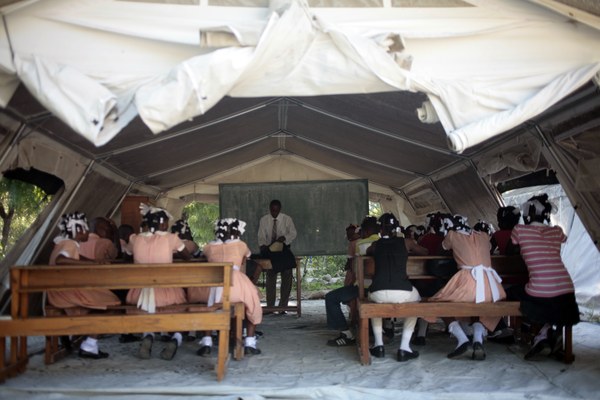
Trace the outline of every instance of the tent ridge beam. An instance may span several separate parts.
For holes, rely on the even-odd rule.
[[[361,128],[380,135],[388,137],[401,142],[411,144],[415,146],[447,155],[463,158],[467,158],[448,149],[444,149],[434,146],[429,145],[409,139],[397,136],[390,133],[356,121],[346,119],[338,115],[336,115],[294,99],[289,100],[299,106],[320,114],[325,115],[329,117],[348,124]]]
[[[119,149],[97,155],[97,158],[105,158],[135,150],[185,135],[196,132],[197,131],[238,117],[255,111],[266,107],[270,104],[278,100],[272,100],[265,103],[262,103],[256,106],[248,108],[232,114],[192,127],[178,131],[168,135],[162,135],[152,139],[129,146],[123,147]]]
[[[199,163],[213,159],[225,155],[234,151],[242,149],[249,146],[260,142],[270,138],[270,136],[262,136],[258,138],[224,150],[192,161],[187,163],[180,164],[173,167],[142,176],[138,177],[136,181],[143,181],[147,179],[152,178],[182,169],[190,167]]]
[[[298,139],[325,149],[333,151],[337,153],[357,159],[368,163],[377,165],[400,172],[411,175],[416,176],[422,177],[426,177],[426,175],[396,167],[388,164],[376,161],[364,157],[353,153],[347,152],[336,147],[330,146],[314,140],[295,134],[297,135],[293,135]]]

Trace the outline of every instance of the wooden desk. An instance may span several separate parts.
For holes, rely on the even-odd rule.
[[[296,291],[297,305],[295,306],[279,307],[281,306],[263,306],[263,312],[288,311],[296,312],[298,317],[301,317],[301,283],[302,279],[301,272],[300,262],[302,258],[300,257],[296,257]],[[264,271],[272,269],[272,265],[270,259],[254,259],[254,261],[258,263],[262,269]]]

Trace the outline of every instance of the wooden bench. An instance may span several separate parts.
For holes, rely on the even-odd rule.
[[[62,266],[13,266],[10,271],[11,287],[11,317],[0,320],[0,381],[24,371],[28,361],[27,336],[50,336],[135,333],[166,331],[214,330],[219,331],[218,355],[216,372],[219,382],[224,376],[228,358],[232,308],[230,301],[231,263],[195,263],[94,265]],[[53,290],[90,289],[124,289],[145,287],[223,287],[222,303],[213,307],[188,309],[184,312],[179,311],[153,314],[99,313],[75,316],[29,316],[29,294]],[[10,336],[10,357],[5,362],[6,340]],[[236,341],[241,345],[241,318],[236,325],[240,333]]]
[[[233,352],[233,357],[236,361],[244,358],[243,336],[243,321],[245,318],[245,305],[241,302],[231,302],[231,317],[233,326],[233,335],[235,342]],[[46,336],[45,351],[45,364],[49,365],[63,358],[70,353],[70,349],[61,344],[58,336]],[[209,307],[203,303],[186,303],[155,308],[156,314],[190,312],[212,312],[223,306],[219,304]],[[117,306],[110,306],[105,310],[99,312],[106,314],[147,314],[147,312],[133,305],[121,305]],[[46,304],[44,308],[46,317],[66,316],[64,309],[57,308]],[[76,307],[75,315],[88,315],[89,310],[82,307]],[[74,339],[70,346],[73,348],[80,343],[82,336]]]
[[[288,311],[296,312],[298,317],[301,317],[301,286],[302,276],[300,263],[302,258],[300,257],[296,257],[296,295],[297,299],[296,306],[289,306],[285,307],[275,306],[263,306],[263,312]],[[272,269],[272,265],[270,259],[253,259],[262,269],[263,272],[265,272]]]
[[[369,365],[371,361],[369,350],[369,318],[441,317],[469,317],[478,316],[501,317],[505,316],[520,317],[520,301],[501,301],[493,303],[434,302],[423,301],[416,303],[391,304],[387,303],[374,303],[366,298],[364,290],[364,279],[373,276],[375,266],[372,257],[358,255],[355,259],[355,264],[359,289],[358,310],[359,325],[357,342],[360,361],[362,365]],[[522,283],[527,282],[528,276],[526,265],[520,256],[492,256],[492,266],[502,278],[504,283]],[[452,257],[434,256],[409,256],[407,263],[407,273],[410,280],[425,280],[438,279],[434,276],[430,275],[426,265],[429,260],[452,260]],[[572,327],[567,325],[564,329],[564,349],[565,353],[563,361],[567,363],[572,363],[574,359],[572,351]]]

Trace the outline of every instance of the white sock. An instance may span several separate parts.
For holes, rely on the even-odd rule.
[[[205,346],[212,347],[213,343],[212,338],[212,336],[205,336],[200,340],[199,344],[202,346]]]
[[[403,328],[401,341],[400,348],[402,350],[407,351],[412,353],[412,350],[410,346],[410,341],[417,323],[417,317],[411,317],[409,318],[405,318],[403,324]]]
[[[473,332],[474,330],[473,337],[473,341],[476,342],[483,343],[483,338],[487,335],[487,331],[485,327],[479,322],[475,322],[472,326],[473,326]]]
[[[354,336],[351,330],[345,330],[340,333],[344,334],[348,339],[353,339],[354,337]]]
[[[256,342],[257,344],[256,336],[247,336],[244,340],[244,346],[247,347],[256,348]]]
[[[425,337],[429,323],[425,320],[421,318],[419,318],[417,323],[418,327],[417,336],[420,337]]]
[[[177,341],[177,345],[178,347],[181,346],[182,340],[182,334],[179,332],[177,332],[172,335],[172,339],[175,339]]]
[[[465,333],[458,322],[459,321],[453,321],[449,326],[449,331],[452,335],[456,337],[458,341],[457,348],[468,341],[468,339]]]
[[[98,348],[97,339],[89,337],[88,337],[80,344],[80,349],[90,353],[97,354],[98,354]]]
[[[144,339],[146,336],[150,336],[153,340],[154,338],[154,333],[152,332],[144,332],[143,335],[142,339]]]

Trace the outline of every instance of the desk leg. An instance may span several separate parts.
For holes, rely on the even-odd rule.
[[[296,283],[297,311],[297,316],[301,318],[301,285],[302,275],[301,271],[300,260],[297,260],[296,267]]]

